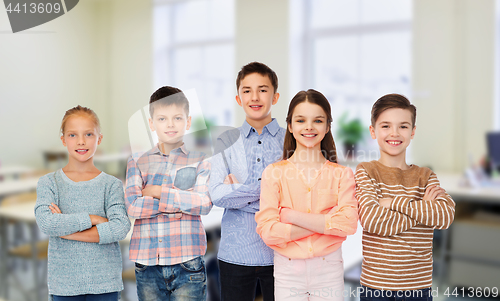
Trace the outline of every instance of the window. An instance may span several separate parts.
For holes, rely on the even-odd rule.
[[[359,118],[367,128],[369,124],[372,104],[381,96],[390,93],[399,93],[411,97],[411,34],[412,0],[292,0],[290,4],[291,48],[291,95],[295,95],[298,90],[311,88],[319,90],[327,97],[332,107],[334,137],[338,126],[338,121],[343,114],[348,114],[348,119]],[[376,144],[368,143],[364,148],[377,149]],[[340,153],[343,149],[341,144],[336,140]]]
[[[226,105],[233,99],[235,94],[234,73],[234,0],[187,0],[185,1],[156,1],[154,7],[154,88],[166,85],[174,86],[184,90],[195,89],[200,103],[201,110],[205,120],[217,125],[233,125],[233,106]]]
[[[496,61],[495,74],[495,111],[494,109],[495,115],[494,117],[495,129],[500,132],[500,52],[499,54],[500,48],[500,0],[497,0],[495,4],[496,4],[496,31],[495,35],[496,35],[495,41],[496,39],[495,46],[496,50],[495,52],[496,56],[495,61]]]

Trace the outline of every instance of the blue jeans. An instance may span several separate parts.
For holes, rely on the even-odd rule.
[[[418,290],[395,291],[385,290],[381,290],[373,289],[362,285],[362,291],[360,295],[360,301],[432,301],[431,288],[427,288]]]
[[[202,301],[206,301],[206,273],[204,260],[201,256],[179,264],[168,266],[147,266],[135,263],[135,271],[137,287],[137,292],[139,301],[156,301],[165,300],[178,301],[183,300]]]
[[[63,296],[53,295],[53,300],[56,301],[115,301],[119,300],[119,293],[117,292],[111,292],[113,293],[95,294],[90,294],[71,296]]]

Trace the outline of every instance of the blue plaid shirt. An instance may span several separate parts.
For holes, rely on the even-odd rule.
[[[260,134],[245,121],[239,129],[225,132],[218,137],[216,147],[216,154],[212,159],[212,167],[209,186],[210,194],[214,205],[225,208],[221,224],[221,238],[218,255],[218,259],[230,263],[248,266],[264,266],[273,265],[274,252],[262,240],[256,231],[255,213],[259,210],[260,194],[260,182],[263,170],[270,164],[279,160],[282,155],[285,131],[274,118],[270,123],[265,126]],[[222,184],[229,173],[235,175],[240,184]]]

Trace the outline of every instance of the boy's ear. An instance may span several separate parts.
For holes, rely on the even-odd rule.
[[[372,139],[376,139],[375,131],[373,126],[371,124],[369,127],[370,134],[372,138]]]
[[[189,130],[191,126],[191,116],[188,116],[187,121],[186,130]]]
[[[278,101],[280,94],[276,92],[275,94],[274,92],[272,103],[272,105],[275,105]]]
[[[60,135],[60,138],[62,142],[63,146],[67,147],[66,146],[66,144],[65,139],[63,134],[61,137]]]
[[[242,103],[240,97],[239,99],[239,95],[235,95],[237,96],[235,98],[239,106],[242,106]]]
[[[155,130],[153,123],[152,118],[150,118],[148,119],[149,123],[148,121],[150,129],[150,130],[154,132]]]
[[[416,128],[416,126],[414,126],[411,134],[411,139],[413,139],[415,134]]]

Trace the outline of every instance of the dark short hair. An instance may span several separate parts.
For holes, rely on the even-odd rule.
[[[276,93],[278,88],[278,78],[275,72],[265,64],[258,62],[252,62],[242,67],[237,76],[236,83],[237,90],[238,90],[241,82],[246,76],[250,74],[257,73],[263,76],[267,76],[269,78],[274,89],[274,93]]]
[[[152,119],[154,111],[155,106],[161,105],[162,106],[174,105],[183,106],[187,115],[189,115],[189,103],[186,97],[183,92],[179,89],[174,87],[169,86],[165,86],[160,88],[153,93],[150,98],[149,105],[149,112]]]
[[[375,124],[380,115],[385,111],[389,109],[398,108],[410,111],[412,118],[412,127],[414,127],[416,123],[416,107],[412,104],[410,102],[405,96],[398,94],[387,94],[378,99],[374,104],[372,108],[371,115],[371,123],[374,128]]]

